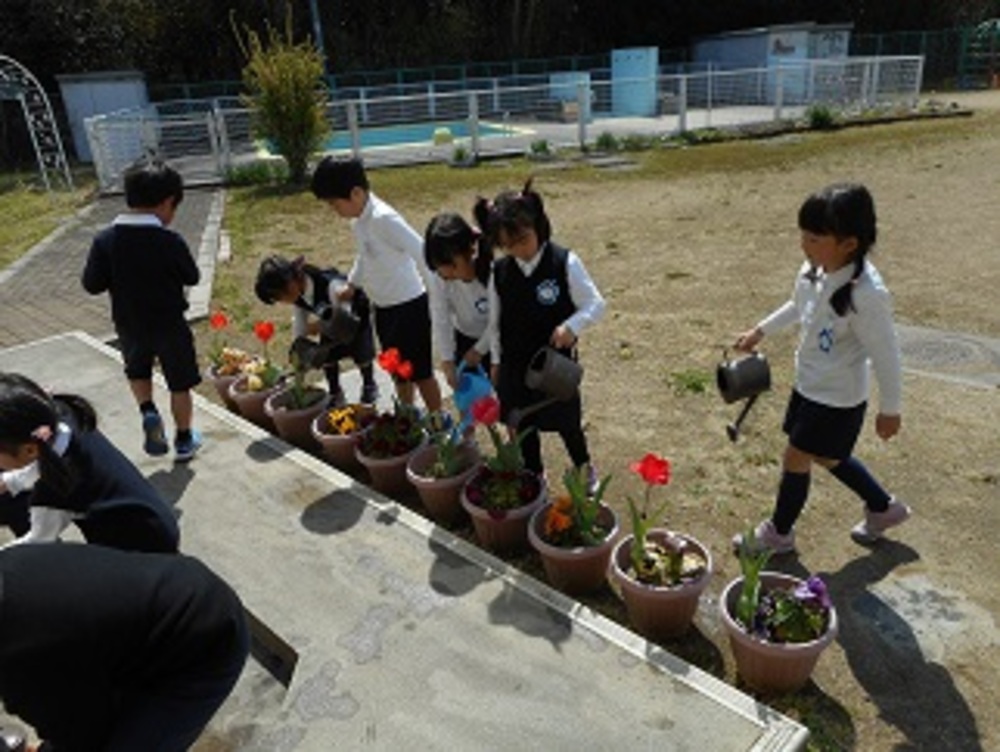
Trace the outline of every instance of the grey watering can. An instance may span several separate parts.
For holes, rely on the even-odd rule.
[[[759,395],[769,390],[771,386],[770,366],[762,354],[755,352],[736,359],[727,359],[725,352],[723,362],[718,365],[716,372],[716,380],[719,391],[727,405],[745,398],[746,402],[735,422],[727,425],[726,430],[731,441],[735,442],[738,438],[740,427]]]
[[[525,417],[559,401],[568,401],[578,393],[583,374],[583,369],[578,362],[548,346],[540,348],[533,356],[525,374],[525,385],[529,388],[544,393],[546,398],[529,406],[512,409],[508,416],[508,425],[514,429]]]

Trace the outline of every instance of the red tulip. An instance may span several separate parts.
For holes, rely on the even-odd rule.
[[[641,476],[646,483],[650,485],[665,485],[669,483],[671,475],[671,469],[669,460],[652,453],[647,453],[641,460],[630,464],[629,469]]]
[[[225,328],[229,325],[229,320],[225,313],[221,311],[217,311],[211,314],[209,321],[210,328],[217,331]]]
[[[495,397],[489,396],[481,398],[472,404],[470,411],[474,421],[477,423],[488,426],[495,424],[500,419],[500,403]]]
[[[255,335],[262,343],[266,344],[273,336],[275,332],[275,327],[272,321],[257,321],[254,325],[253,330]]]
[[[409,381],[413,374],[413,367],[411,361],[401,361],[397,367],[395,373],[399,378],[405,381]]]
[[[378,354],[378,363],[380,367],[391,375],[395,375],[401,360],[398,348],[390,348]]]

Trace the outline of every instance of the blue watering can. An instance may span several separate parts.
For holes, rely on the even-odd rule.
[[[458,430],[463,433],[472,423],[471,408],[476,401],[493,393],[492,383],[481,366],[470,368],[463,362],[458,369],[458,381],[453,395],[454,403],[461,416],[461,420]]]

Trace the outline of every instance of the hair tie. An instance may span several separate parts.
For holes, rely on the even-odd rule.
[[[52,428],[47,425],[40,425],[31,432],[31,436],[38,441],[46,444],[51,441],[53,434]]]

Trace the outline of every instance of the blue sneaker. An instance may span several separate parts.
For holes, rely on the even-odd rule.
[[[199,431],[192,429],[190,433],[190,438],[185,440],[175,440],[174,444],[175,452],[175,460],[179,462],[185,462],[191,460],[202,446],[203,442],[202,436]]]
[[[165,435],[163,423],[161,416],[157,413],[153,412],[147,412],[143,414],[142,422],[142,426],[145,438],[143,448],[146,453],[153,456],[161,456],[167,453],[170,448]]]

